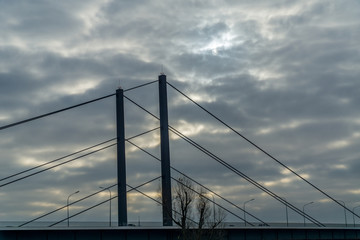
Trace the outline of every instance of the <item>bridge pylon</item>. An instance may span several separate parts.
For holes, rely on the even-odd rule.
[[[170,157],[169,142],[168,119],[167,92],[167,88],[166,75],[162,73],[159,76],[159,96],[160,118],[161,156],[161,168],[162,190],[162,200],[163,222],[163,226],[172,226],[172,203],[171,188]]]
[[[117,183],[118,193],[118,226],[127,226],[127,197],[126,180],[125,145],[125,135],[124,112],[124,100],[123,89],[120,88],[116,90],[116,110],[117,132],[117,179],[118,185]]]

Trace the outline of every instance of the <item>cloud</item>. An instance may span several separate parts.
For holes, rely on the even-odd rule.
[[[227,1],[223,4],[216,1],[167,2],[163,1],[118,1],[92,0],[55,3],[40,1],[1,2],[0,35],[0,126],[114,93],[119,86],[125,89],[156,80],[160,71],[165,71],[169,82],[188,95],[256,144],[333,196],[346,202],[349,208],[356,204],[357,198],[359,123],[358,107],[359,103],[359,70],[356,64],[360,57],[358,47],[360,16],[358,2],[354,1],[325,3],[321,1],[304,2],[298,1]],[[115,137],[116,132],[115,111],[115,98],[111,97],[100,101],[39,120],[2,131],[0,173],[5,176]],[[286,171],[243,139],[206,114],[168,86],[169,110],[169,123],[240,170],[298,206],[310,200],[319,204],[313,211],[314,217],[326,222],[342,222],[343,218],[326,212],[326,208],[334,206],[324,200],[324,196]],[[116,180],[114,149],[110,149],[31,178],[24,182],[4,187],[1,194],[2,219],[19,220],[28,219],[63,203],[67,195],[79,189],[81,197],[96,191],[99,185],[113,184]],[[280,213],[284,208],[259,190],[172,134],[171,153],[173,166],[219,192],[240,205],[251,197],[257,199],[248,208],[269,221],[284,221]],[[140,184],[160,175],[159,163],[127,143],[127,179],[130,185]],[[125,99],[126,138],[158,127],[158,121]],[[129,198],[129,220],[162,218],[152,201],[133,193]],[[125,95],[158,116],[157,83],[125,92]],[[159,130],[132,140],[159,158]],[[100,217],[108,221],[103,207],[88,213],[86,217]],[[143,189],[152,195],[159,187],[155,182]],[[79,209],[101,200],[102,196],[77,206]],[[302,218],[293,214],[293,220],[302,222]],[[60,213],[51,220],[62,218]]]

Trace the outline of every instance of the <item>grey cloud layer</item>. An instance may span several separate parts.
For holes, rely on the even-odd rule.
[[[197,100],[208,109],[316,184],[351,206],[357,204],[359,190],[357,186],[359,130],[359,69],[357,65],[360,57],[358,43],[360,32],[359,2],[355,1],[337,2],[314,1],[307,3],[299,1],[227,1],[223,4],[216,1],[193,1],[189,3],[176,1],[94,1],[88,2],[77,1],[54,3],[43,1],[1,2],[0,41],[0,121],[2,125],[112,93],[120,84],[124,89],[155,80],[162,64],[170,82]],[[114,99],[108,99],[97,103],[32,123],[3,131],[1,141],[1,177],[25,169],[26,158],[46,161],[113,137],[115,133]],[[299,206],[309,200],[318,202],[319,206],[314,215],[323,221],[343,221],[340,217],[326,213],[327,204],[321,195],[286,173],[275,163],[258,152],[247,143],[189,103],[169,87],[169,104],[170,124],[184,131],[201,144],[209,148],[247,174]],[[261,196],[261,192],[195,150],[189,149],[189,145],[176,138],[170,143],[174,166],[224,193],[240,205],[250,197],[256,197],[253,212],[271,221],[272,211],[282,207],[274,201],[267,207],[268,198]],[[110,150],[106,154],[84,160],[82,167],[71,167],[28,179],[42,193],[37,196],[25,191],[31,202],[37,202],[39,195],[47,203],[61,204],[59,199],[79,188],[83,194],[98,190],[98,184],[115,184],[116,175],[114,171],[115,159],[114,151]],[[159,164],[128,145],[128,182],[135,185],[159,175]],[[27,188],[21,184],[13,188],[7,187],[1,197],[1,220],[19,219],[23,212],[27,217],[42,208],[31,210],[31,203],[12,215],[11,210],[24,203],[19,191]],[[158,122],[126,100],[127,138],[158,126]],[[125,93],[158,116],[157,84]],[[138,203],[130,197],[130,217],[133,221],[140,215],[149,219],[157,206],[140,197]],[[154,132],[141,139],[135,140],[158,157],[158,132]],[[56,189],[60,191],[56,198],[49,197],[40,189]],[[157,192],[158,183],[153,183],[148,192]],[[96,210],[93,215],[103,216],[104,212]],[[302,221],[299,217],[294,216],[294,221]]]

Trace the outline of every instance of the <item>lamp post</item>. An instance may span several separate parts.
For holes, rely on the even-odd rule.
[[[347,226],[347,218],[345,206],[345,202],[341,200],[336,200],[343,203],[344,211],[345,223],[346,228]]]
[[[244,223],[246,227],[246,210],[245,212],[246,203],[250,202],[256,199],[250,199],[252,200],[245,201],[243,204],[244,218]]]
[[[355,209],[360,207],[360,205],[358,206],[357,206],[352,209],[353,215],[353,225],[355,228],[355,220],[354,213]]]
[[[314,201],[310,202],[304,205],[303,208],[303,213],[304,215],[303,214],[304,220],[304,228],[305,226],[305,206],[315,203],[313,202]]]
[[[282,198],[286,203],[285,202],[286,212],[286,216],[287,228],[288,226],[288,209],[287,202],[286,198],[282,197]]]
[[[69,195],[67,199],[67,225],[69,228],[69,200],[71,196],[76,194],[79,193],[79,190]]]
[[[109,188],[105,188],[100,186],[99,188],[108,190],[109,192],[109,225],[111,228],[111,190]]]
[[[215,225],[215,219],[216,221],[215,214],[215,202],[214,195],[212,195],[213,201],[213,220]]]

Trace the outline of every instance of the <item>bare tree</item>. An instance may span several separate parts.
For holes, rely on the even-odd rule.
[[[200,240],[202,236],[204,233],[203,228],[206,227],[206,224],[208,220],[211,216],[211,208],[209,203],[211,202],[209,200],[206,196],[205,198],[206,192],[203,188],[199,188],[201,189],[198,192],[198,197],[196,203],[196,209],[198,217],[198,224],[197,228],[195,232],[195,239]]]
[[[199,240],[206,235],[206,239],[221,239],[217,228],[219,228],[225,219],[226,215],[224,211],[220,208],[213,209],[206,190],[202,188],[195,190],[192,181],[185,177],[179,177],[173,189],[173,209],[174,214],[171,214],[173,222],[181,228],[181,237],[183,240],[190,239],[195,239]]]
[[[210,201],[209,200],[206,196],[207,192],[202,188],[201,187],[198,194],[198,198],[196,204],[196,208],[198,215],[198,228],[201,229],[205,226],[207,220],[210,219],[211,213]]]
[[[192,190],[193,186],[192,182],[188,178],[182,177],[177,180],[177,183],[173,189],[173,219],[174,223],[180,227],[181,229],[183,239],[188,239],[188,230],[192,225],[192,218],[193,206],[195,199],[195,192]]]
[[[208,194],[204,188],[200,188],[198,192],[198,196],[196,203],[196,207],[198,218],[198,226],[196,231],[195,239],[200,240],[204,235],[208,239],[222,239],[222,233],[219,229],[221,228],[226,216],[226,215],[223,209],[215,206],[211,207],[211,202],[208,197]]]

